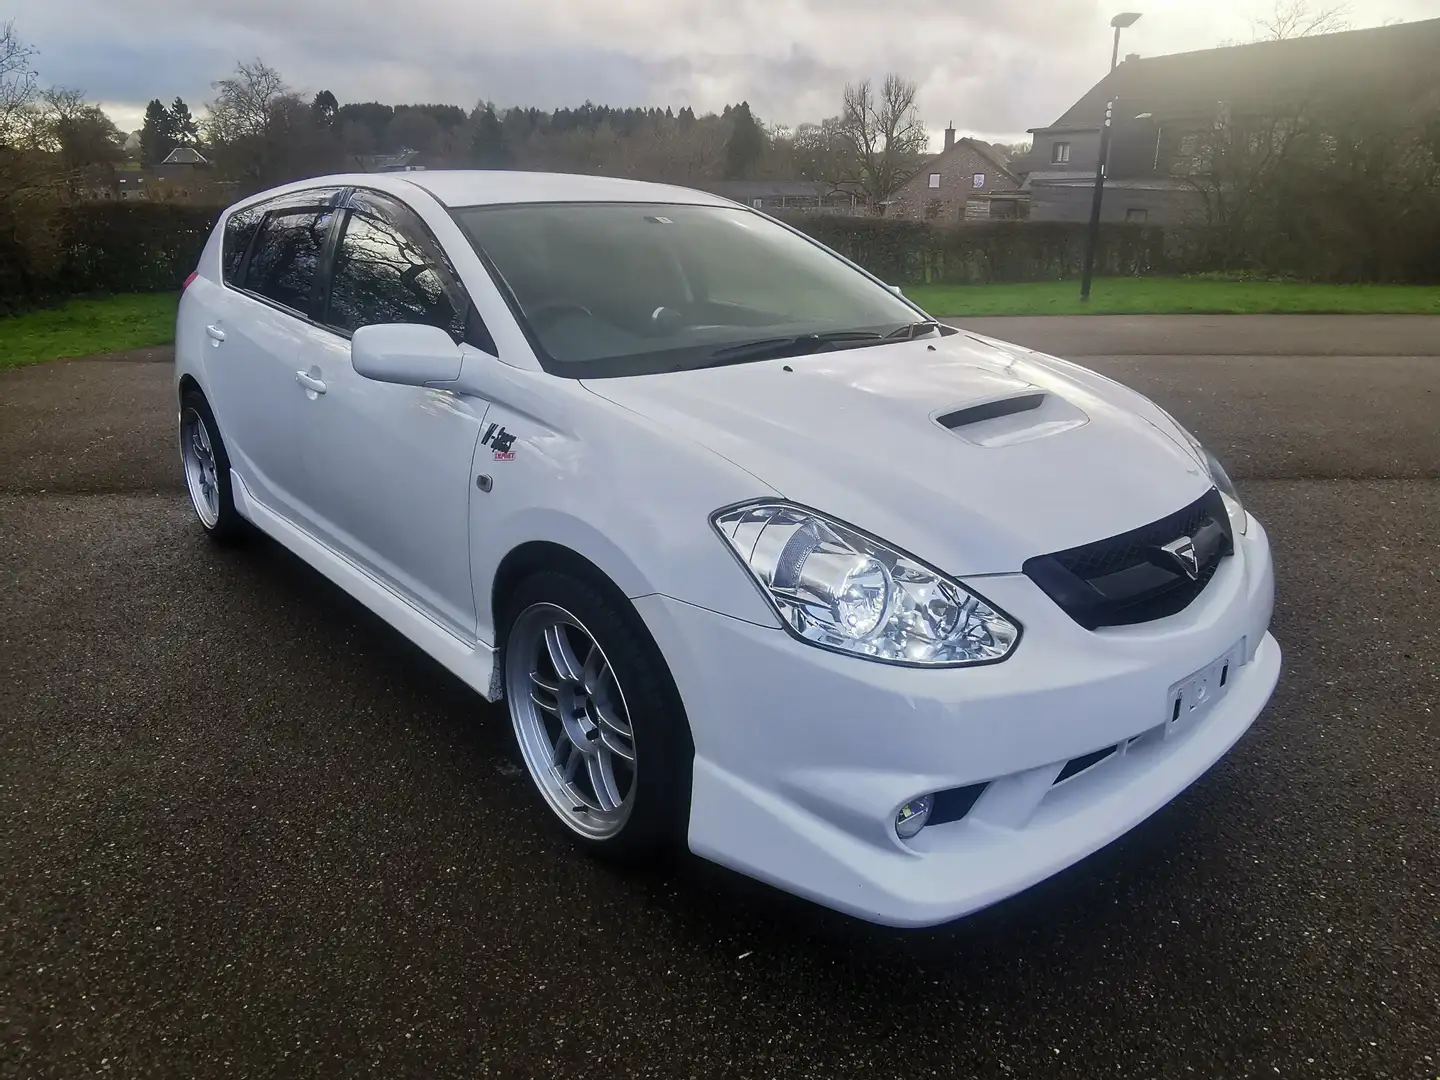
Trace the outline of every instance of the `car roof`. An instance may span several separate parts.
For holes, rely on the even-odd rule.
[[[435,170],[392,174],[426,190],[439,201],[450,207],[536,202],[585,201],[692,203],[725,205],[728,200],[703,192],[676,186],[602,176],[497,170]]]
[[[244,205],[309,189],[354,186],[389,192],[403,198],[407,190],[419,187],[448,208],[526,203],[577,202],[647,202],[733,206],[733,202],[722,197],[683,187],[601,176],[500,170],[418,170],[401,172],[339,174],[316,177],[257,193],[236,205]]]

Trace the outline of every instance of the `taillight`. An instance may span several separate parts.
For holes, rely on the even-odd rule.
[[[198,277],[198,271],[190,273],[184,280],[182,287],[182,292]]]

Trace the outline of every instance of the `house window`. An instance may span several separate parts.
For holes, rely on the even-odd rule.
[[[1063,164],[1068,163],[1071,159],[1071,144],[1068,142],[1055,142],[1052,147],[1052,163],[1059,164]]]
[[[756,198],[752,200],[752,204],[753,208],[758,209],[763,209],[763,198]]]
[[[1126,223],[1146,223],[1148,219],[1148,210],[1143,208],[1127,208],[1126,213]]]
[[[1179,152],[1182,157],[1193,157],[1197,151],[1199,139],[1197,134],[1192,133],[1182,137],[1179,148]]]
[[[973,174],[972,182],[974,189],[980,189],[984,188],[986,179],[986,174],[982,172]]]
[[[940,173],[930,173],[928,177],[928,187],[931,189],[939,189],[940,185],[941,175]]]

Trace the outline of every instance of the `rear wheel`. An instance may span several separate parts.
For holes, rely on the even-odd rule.
[[[687,822],[692,746],[682,706],[662,657],[635,612],[591,582],[568,574],[541,573],[519,584],[507,605],[505,648],[505,690],[519,751],[536,787],[553,814],[596,853],[632,861],[652,856],[682,837]]]
[[[182,395],[179,422],[180,451],[185,480],[192,507],[201,525],[212,538],[221,542],[232,541],[242,533],[244,524],[233,503],[228,455],[207,402],[198,391],[191,390]]]

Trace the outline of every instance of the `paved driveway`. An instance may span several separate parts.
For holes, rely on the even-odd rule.
[[[579,857],[542,815],[510,753],[507,722],[331,586],[268,542],[220,553],[189,522],[173,461],[168,366],[152,359],[72,361],[0,374],[0,1076],[855,1077],[1434,1077],[1440,1073],[1440,582],[1440,321],[1277,319],[977,320],[977,328],[1078,357],[1148,392],[1214,445],[1273,534],[1281,584],[1275,626],[1288,662],[1275,702],[1237,749],[1181,798],[1118,843],[1020,897],[950,927],[907,934],[860,925],[688,859],[670,873],[627,877]]]

